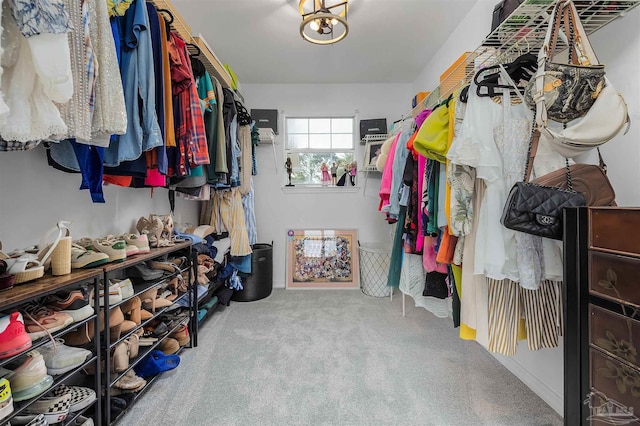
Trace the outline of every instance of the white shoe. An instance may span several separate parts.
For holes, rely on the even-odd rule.
[[[52,375],[58,375],[63,374],[83,364],[93,353],[86,349],[66,346],[63,339],[57,339],[54,341],[44,345],[38,349],[44,359],[48,374]]]
[[[117,283],[109,285],[108,290],[109,294],[108,295],[108,301],[109,305],[112,305],[121,302],[123,299],[121,290],[119,285]],[[104,306],[104,285],[102,284],[100,285],[99,300],[99,306]],[[94,290],[91,290],[90,297],[90,302],[93,307],[94,304]]]
[[[138,249],[138,254],[150,253],[150,248],[148,238],[146,234],[139,235],[133,234],[124,234],[122,237],[126,243],[126,244],[131,245],[135,245]]]
[[[133,285],[130,279],[125,279],[120,281],[116,280],[110,280],[110,284],[119,286],[121,293],[122,298],[123,300],[129,298],[133,296],[135,292],[134,291]]]
[[[0,420],[10,415],[14,410],[13,401],[9,381],[3,377],[0,381]]]
[[[72,413],[82,410],[91,405],[96,399],[96,394],[94,390],[84,387],[60,385],[52,393],[53,395],[58,396],[70,395],[70,403],[69,412]]]
[[[45,396],[28,406],[24,411],[27,414],[44,414],[46,420],[48,424],[63,422],[68,417],[71,401],[71,393],[67,392],[59,396]]]

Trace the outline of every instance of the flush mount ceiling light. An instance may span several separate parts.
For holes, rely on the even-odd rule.
[[[307,0],[300,0],[299,9],[302,19],[300,26],[300,34],[306,40],[312,43],[322,45],[327,45],[339,42],[347,36],[349,29],[347,18],[348,1],[344,1],[333,5],[326,5],[326,0],[312,0],[313,4],[313,10],[305,13],[304,6]]]

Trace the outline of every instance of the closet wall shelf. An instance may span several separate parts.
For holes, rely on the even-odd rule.
[[[191,54],[197,54],[198,58],[203,62],[207,71],[219,81],[223,87],[232,88],[232,79],[212,50],[201,35],[194,37],[190,27],[169,0],[149,0],[156,8],[168,10],[173,15],[174,19],[171,25],[172,29],[178,33],[183,38],[185,42],[193,44],[199,48],[200,53],[188,46]]]
[[[414,117],[424,109],[432,108],[460,88],[464,87],[471,81],[476,70],[499,63],[507,62],[526,52],[537,52],[543,44],[546,32],[547,23],[556,1],[552,0],[525,0],[503,23],[484,39],[480,46],[473,51],[452,73],[457,71],[461,67],[465,67],[465,78],[455,84],[447,85],[448,89],[441,93],[439,85],[434,89],[431,94],[415,107],[411,112]],[[628,11],[640,5],[640,0],[622,1],[612,1],[574,0],[577,9],[581,20],[587,34],[594,33],[611,22],[626,15]],[[562,33],[558,42],[559,52],[567,48],[566,36]]]

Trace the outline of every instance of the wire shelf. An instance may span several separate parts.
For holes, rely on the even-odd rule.
[[[441,92],[439,86],[425,99],[412,110],[412,115],[416,116],[421,110],[431,108],[435,106],[457,90],[469,84],[477,70],[496,64],[509,62],[526,52],[536,52],[542,47],[546,33],[548,21],[557,0],[526,0],[504,21],[490,34],[483,41],[480,46],[473,51],[459,67],[465,67],[465,77],[456,84],[450,86],[448,90]],[[628,11],[640,5],[640,0],[624,1],[573,0],[587,35],[592,34],[613,21],[624,16]],[[557,50],[561,51],[567,48],[567,38],[562,32],[558,40]]]

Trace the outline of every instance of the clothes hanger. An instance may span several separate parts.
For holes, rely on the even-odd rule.
[[[174,20],[174,16],[173,16],[172,12],[166,9],[157,9],[157,12],[160,13],[166,13],[169,17],[168,23],[169,25],[173,24]]]
[[[500,95],[502,91],[496,91],[496,89],[509,89],[511,94],[515,94],[512,85],[506,85],[499,82],[500,72],[499,72],[501,65],[513,80],[517,82],[530,80],[537,70],[537,56],[529,52],[522,54],[511,63],[490,66],[476,73],[473,80],[477,86],[476,93],[479,97],[492,97]],[[517,86],[520,93],[524,93],[525,87]],[[486,92],[481,89],[485,88]],[[494,70],[498,72],[490,72]]]
[[[189,54],[192,57],[196,57],[201,55],[201,49],[196,45],[192,43],[186,43],[187,46],[196,50],[197,53],[193,54],[190,51]]]

